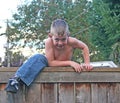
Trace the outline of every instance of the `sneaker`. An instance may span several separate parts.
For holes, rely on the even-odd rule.
[[[8,84],[7,84],[5,89],[7,92],[16,93],[17,93],[17,92],[19,88],[19,81],[18,83],[17,79],[16,79],[12,78],[14,79],[9,79]]]

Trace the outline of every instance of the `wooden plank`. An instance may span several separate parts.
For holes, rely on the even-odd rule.
[[[103,83],[99,84],[101,85],[98,84],[99,88],[98,95],[99,99],[98,97],[98,103],[107,103],[107,96],[106,98],[107,94],[107,89],[108,85]]]
[[[69,67],[60,67],[56,68],[52,67],[46,67],[40,74],[38,77],[37,82],[73,82],[71,81],[80,82],[120,82],[120,68],[99,68],[93,69],[93,70],[89,72],[85,72],[79,73],[74,72],[73,68]],[[0,81],[1,83],[5,83],[9,80],[8,79],[12,77],[17,69],[17,66],[16,68],[10,67],[12,69],[6,68],[0,68]],[[87,78],[86,76],[87,74]]]
[[[42,71],[45,72],[49,72],[47,71],[52,72],[75,72],[75,70],[71,67],[47,67]],[[92,68],[94,69],[90,71],[86,71],[85,69],[81,72],[120,72],[120,67],[116,68],[102,67],[95,67],[97,68]]]
[[[90,98],[91,100],[90,95],[90,84],[86,83],[85,84],[83,83],[76,83],[76,102],[74,103],[91,103],[91,101]]]
[[[23,98],[23,89],[20,85],[20,89],[16,94],[8,93],[5,91],[4,92],[4,87],[5,89],[6,84],[0,84],[0,103],[24,103]]]
[[[120,84],[118,83],[110,83],[109,87],[108,88],[108,103],[118,103],[119,100],[120,102]]]
[[[58,82],[56,83],[63,82],[120,82],[120,72],[84,72],[80,73],[72,72],[41,72],[38,76],[34,82],[39,83],[46,83],[46,82],[51,83]],[[0,72],[0,83],[7,83],[9,78],[11,78],[13,76],[13,72]]]
[[[7,95],[5,91],[4,90],[0,90],[0,103],[8,103],[7,100]],[[12,103],[12,102],[11,101],[11,103]]]
[[[42,94],[41,88],[41,84],[34,84],[34,82],[31,86],[27,87],[26,85],[25,89],[24,93],[25,91],[24,97],[25,95],[25,100],[26,102],[24,103],[42,103],[42,102],[41,98],[42,100],[41,95],[42,95],[41,92]]]
[[[8,93],[10,98],[14,100],[11,102],[8,103],[25,103],[24,95],[25,97],[24,92],[24,88],[22,87],[25,87],[21,85],[19,88],[18,92],[16,94],[12,93]],[[9,102],[9,99],[8,100]]]
[[[57,103],[75,103],[75,96],[74,87],[74,83],[59,83],[59,102]]]
[[[7,99],[6,103],[16,103],[14,102],[15,98],[12,96],[14,95],[10,93],[5,93],[7,94],[6,97],[7,97],[6,101]]]
[[[76,71],[71,67],[45,67],[42,72],[71,72]],[[95,69],[94,67],[92,71],[89,72],[91,72],[120,72],[120,67],[115,68],[105,67],[95,67]],[[18,69],[20,68],[18,67],[8,67],[10,68],[6,67],[0,67],[0,72],[14,72]],[[83,70],[83,72],[88,72],[88,71]]]
[[[23,88],[21,85],[20,88],[16,94],[12,93],[10,93],[3,90],[5,89],[0,90],[0,94],[3,94],[1,95],[0,96],[0,100],[1,98],[0,103],[25,103],[24,99],[23,98]],[[6,86],[1,86],[4,87]],[[0,83],[0,85],[1,85],[1,84]],[[4,83],[4,85],[5,85],[5,84]],[[4,97],[1,97],[2,96]],[[2,101],[1,102],[1,100],[2,100]]]
[[[95,72],[97,73],[91,72],[86,72],[80,73],[72,72],[66,73],[68,72],[53,72],[55,73],[49,72],[42,72],[37,78],[35,82],[50,82],[54,83],[55,82],[68,82],[66,83],[71,82],[89,82],[87,83],[92,82],[120,82],[120,73],[118,72],[113,72],[115,73],[111,72]]]
[[[20,67],[0,67],[0,72],[14,72]]]
[[[92,84],[91,85],[91,99],[92,103],[107,103],[107,94],[108,82],[107,84],[105,83],[94,83]],[[109,102],[108,101],[108,103],[109,103]]]
[[[43,83],[42,86],[42,93],[41,91],[42,97],[42,102],[41,103],[58,103],[57,100],[57,95],[58,97],[57,90],[57,84],[53,83],[55,84],[51,83]],[[37,102],[39,103],[41,102]]]
[[[0,72],[0,83],[7,83],[9,79],[9,78],[13,77],[14,73],[15,72]]]
[[[92,83],[91,86],[91,103],[98,103],[98,87],[97,83]]]

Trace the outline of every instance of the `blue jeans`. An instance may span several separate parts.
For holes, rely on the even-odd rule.
[[[44,55],[40,54],[35,54],[37,55],[34,55],[27,60],[20,68],[16,71],[15,76],[19,77],[27,86],[29,86],[37,76],[43,68],[48,66],[48,62],[46,57]]]

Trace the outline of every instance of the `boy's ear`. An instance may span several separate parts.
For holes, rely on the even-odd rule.
[[[52,34],[50,33],[48,33],[48,35],[51,39],[52,38]]]

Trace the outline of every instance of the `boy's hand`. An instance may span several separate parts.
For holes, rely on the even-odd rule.
[[[93,66],[89,64],[81,64],[80,66],[80,64],[73,61],[71,61],[70,65],[74,68],[76,72],[80,72],[84,69],[86,69],[88,71],[92,70]]]
[[[73,61],[71,61],[70,66],[74,68],[76,72],[81,72],[82,71],[84,67],[78,63],[77,63]]]
[[[92,70],[93,68],[93,66],[89,64],[83,63],[85,64],[81,64],[83,68],[84,68],[88,71]]]

